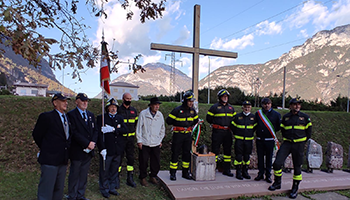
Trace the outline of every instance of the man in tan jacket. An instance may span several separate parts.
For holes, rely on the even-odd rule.
[[[139,175],[141,186],[147,186],[147,180],[146,182],[148,164],[148,160],[150,160],[150,177],[149,181],[154,184],[158,184],[157,175],[160,169],[160,149],[162,145],[162,141],[165,135],[165,131],[164,118],[162,114],[159,110],[160,102],[157,97],[153,97],[150,101],[149,108],[146,109],[140,112],[139,116],[139,120],[136,127],[136,133],[137,143],[139,150],[139,165],[140,175]]]

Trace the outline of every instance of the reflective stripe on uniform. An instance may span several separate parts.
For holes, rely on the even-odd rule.
[[[301,181],[302,179],[302,174],[298,175],[293,175],[293,180]]]
[[[123,134],[124,137],[131,136],[135,136],[135,132],[131,133]]]
[[[198,118],[198,115],[194,116],[196,117],[183,118],[179,118],[171,114],[169,114],[169,117],[177,121],[193,121]]]
[[[211,116],[214,116],[214,114],[208,111],[207,114]]]
[[[250,160],[246,162],[245,161],[241,161],[243,162],[243,165],[250,165]]]
[[[119,166],[118,171],[119,172],[121,172],[122,168],[122,166]]]
[[[304,138],[295,139],[291,140],[293,139],[283,138],[284,141],[295,142],[302,142],[307,140],[307,137],[302,137]]]
[[[253,137],[246,137],[235,135],[233,136],[237,139],[244,140],[253,140],[254,139],[254,135]]]
[[[242,160],[241,162],[239,162],[236,160],[234,160],[234,165],[241,165],[242,164]]]
[[[177,169],[178,167],[178,163],[177,162],[175,163],[170,162],[170,169]]]
[[[127,165],[127,171],[133,171],[134,169],[134,167],[129,165]]]
[[[224,161],[225,162],[231,162],[231,156],[225,155],[223,155]]]
[[[191,163],[187,162],[182,162],[182,168],[189,168],[189,164]]]
[[[309,127],[313,125],[312,124],[310,121],[306,126],[298,125],[290,126],[286,126],[283,124],[280,125],[280,127],[285,129],[286,130],[296,129],[299,130],[305,130],[309,128]]]
[[[277,176],[281,177],[282,175],[282,169],[278,170],[274,170],[274,175]]]
[[[135,123],[137,119],[124,119],[124,123]]]
[[[237,114],[236,113],[235,111],[232,115],[232,113],[223,113],[213,114],[214,117],[226,117],[224,116],[232,117]],[[208,113],[209,115],[209,112]]]

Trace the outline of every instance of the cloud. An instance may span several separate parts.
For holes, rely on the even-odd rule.
[[[254,38],[253,34],[249,34],[241,37],[241,38],[229,40],[230,41],[224,41],[220,38],[215,38],[212,42],[210,46],[210,48],[215,49],[236,50],[234,49],[243,49],[248,46],[253,46],[254,44],[253,40]]]
[[[302,8],[295,13],[289,16],[286,21],[290,23],[289,24],[290,28],[300,28],[307,24],[311,21],[315,24],[321,25],[325,19],[328,14],[328,9],[327,7],[315,2],[316,1],[307,1]]]
[[[266,20],[255,26],[258,28],[257,33],[257,35],[271,35],[278,34],[282,32],[282,28],[280,24],[276,24],[276,22],[272,22],[270,23]]]
[[[333,22],[335,26],[339,26],[343,25],[348,24],[350,23],[350,11],[349,13],[350,7],[350,0],[341,0],[333,4],[331,13],[327,16],[329,20]]]
[[[300,30],[300,34],[298,34],[299,38],[300,36],[304,38],[308,38],[309,36],[306,29],[302,29],[304,30]]]
[[[174,44],[180,45],[184,43],[190,36],[190,31],[188,30],[186,25],[185,24],[181,30],[180,29],[180,34],[178,38],[174,41]]]
[[[210,56],[210,58],[209,58],[206,56],[201,56],[200,59],[200,67],[199,69],[200,79],[208,75],[209,61],[210,63],[210,72],[212,72],[217,69],[223,66],[232,65],[236,62],[236,59],[225,58],[215,57]]]

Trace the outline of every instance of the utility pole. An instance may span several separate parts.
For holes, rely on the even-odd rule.
[[[282,108],[285,109],[285,88],[286,74],[286,66],[284,66],[283,81],[283,93],[282,104]]]
[[[175,52],[173,52],[169,54],[165,54],[165,59],[166,61],[166,57],[169,56],[171,57],[171,66],[170,77],[169,94],[172,95],[175,91],[175,74],[176,76],[175,69],[175,62],[183,62],[179,60],[175,60]],[[181,58],[181,53],[180,56]]]
[[[208,56],[209,61],[208,72],[208,104],[210,104],[210,57]]]

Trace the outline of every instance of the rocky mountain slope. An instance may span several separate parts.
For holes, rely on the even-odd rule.
[[[289,52],[284,54],[277,59],[269,61],[263,64],[247,65],[239,65],[225,66],[217,69],[210,74],[210,85],[212,89],[218,86],[232,87],[236,86],[242,89],[246,94],[258,92],[260,96],[266,96],[272,93],[280,94],[283,90],[283,75],[284,67],[286,67],[286,93],[292,96],[300,95],[302,99],[321,101],[326,103],[335,98],[340,94],[345,97],[348,93],[348,84],[350,72],[349,64],[350,60],[350,25],[341,26],[329,31],[321,31],[317,33],[302,45],[293,47]],[[207,87],[207,76],[199,82],[200,88]]]
[[[14,83],[18,81],[22,82],[31,83],[43,84],[48,85],[48,90],[56,91],[60,91],[62,86],[60,82],[56,78],[51,68],[46,60],[42,60],[40,68],[35,68],[34,66],[30,65],[28,61],[26,60],[20,55],[15,54],[12,49],[0,43],[0,48],[6,52],[0,58],[0,72],[5,73],[7,78],[7,82],[10,86]],[[65,87],[65,93],[72,94],[75,93],[69,89]]]

